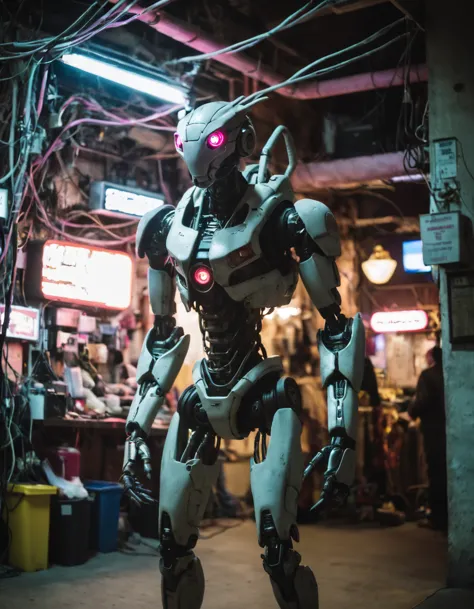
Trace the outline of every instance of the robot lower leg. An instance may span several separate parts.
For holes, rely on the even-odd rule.
[[[278,587],[284,600],[290,602],[297,600],[296,593],[294,586],[294,575],[296,570],[299,565],[301,558],[299,554],[293,550],[291,539],[284,541],[279,538],[270,513],[271,512],[267,512],[262,515],[262,526],[263,530],[262,539],[265,548],[265,552],[262,556],[264,568]]]
[[[196,545],[197,537],[192,537],[187,545],[183,546],[177,543],[174,537],[169,516],[165,512],[162,516],[160,540],[160,561],[159,565],[162,576],[162,595],[163,609],[180,609],[184,607],[188,609],[200,609],[203,600],[205,587],[203,570],[200,562],[192,550]]]
[[[293,549],[292,539],[281,540],[278,535],[270,512],[262,513],[262,534],[261,539],[265,547],[265,552],[262,556],[264,569],[269,575],[273,590],[280,609],[318,609],[318,588],[313,572],[307,567],[300,566],[301,558],[300,554]],[[293,538],[298,541],[298,532],[296,526],[292,531]]]
[[[299,537],[296,524],[297,501],[303,473],[303,458],[300,441],[301,431],[301,424],[297,413],[299,404],[299,394],[293,380],[283,379],[277,383],[285,390],[271,394],[266,404],[271,420],[271,438],[268,450],[264,438],[261,451],[256,448],[251,467],[251,484],[260,546],[265,548],[265,553],[262,558],[265,571],[269,574],[274,594],[280,609],[318,609],[318,587],[311,569],[300,565],[301,557],[293,548],[293,540],[298,541]]]
[[[162,574],[162,596],[164,609],[201,609],[204,593],[204,576],[200,561],[193,553],[198,537],[198,528],[206,507],[211,489],[217,478],[219,468],[215,435],[206,428],[197,428],[188,440],[188,425],[186,421],[181,421],[180,413],[175,413],[170,426],[163,451],[160,487],[159,533],[160,539],[160,570]]]

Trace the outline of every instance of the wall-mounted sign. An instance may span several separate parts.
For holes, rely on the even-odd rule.
[[[451,185],[453,180],[457,179],[457,140],[454,138],[445,138],[434,142],[434,156],[433,160],[434,172],[434,183],[435,189],[444,189],[447,185]]]
[[[425,266],[433,265],[454,264],[462,261],[462,215],[458,212],[450,212],[446,213],[439,213],[420,215],[420,230],[423,247],[423,259]]]
[[[9,324],[6,335],[7,337],[12,339],[36,342],[39,340],[39,325],[40,313],[38,309],[18,306],[13,305],[11,309]],[[4,305],[0,305],[0,317],[1,323],[3,323],[5,307]]]
[[[427,313],[423,310],[407,310],[405,311],[386,311],[374,313],[371,318],[370,323],[372,330],[376,333],[407,332],[421,331],[427,328],[429,321]]]
[[[131,303],[133,265],[131,257],[125,253],[51,240],[44,243],[42,254],[41,277],[41,291],[43,298],[54,301],[92,307],[119,310],[126,309]]]
[[[163,195],[101,181],[102,182],[93,182],[90,189],[90,194],[89,205],[92,210],[98,210],[109,215],[124,217],[122,215],[133,216],[139,218],[148,212],[164,204],[165,201]]]

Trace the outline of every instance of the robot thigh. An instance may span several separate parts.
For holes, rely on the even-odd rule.
[[[251,459],[251,485],[254,502],[255,514],[259,543],[261,547],[265,546],[264,531],[266,520],[272,522],[280,540],[285,541],[290,539],[293,527],[296,527],[297,503],[302,481],[304,463],[300,440],[302,427],[299,419],[293,408],[281,408],[276,411],[271,426],[271,438],[266,457],[262,462],[256,464],[255,459]]]

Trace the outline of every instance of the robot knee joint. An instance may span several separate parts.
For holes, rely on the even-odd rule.
[[[279,537],[272,517],[270,511],[266,510],[262,512],[261,525],[261,545],[265,547],[265,554],[263,558],[265,570],[271,575],[283,569],[288,560],[289,553],[293,553],[293,547],[292,538],[299,538],[295,526],[291,532],[291,537],[287,540],[283,540]]]
[[[282,540],[279,537],[271,515],[269,511],[262,512],[261,529],[261,542],[265,547],[265,554],[262,556],[264,569],[277,585],[284,599],[290,601],[296,599],[296,593],[294,585],[294,577],[300,563],[301,559],[300,555],[293,549],[292,539]],[[296,526],[292,533],[292,538],[297,538]]]
[[[180,559],[192,555],[192,551],[196,544],[198,539],[197,535],[194,535],[189,538],[188,543],[184,546],[177,543],[173,533],[170,517],[167,513],[163,513],[162,515],[160,531],[160,551],[163,570],[163,575],[167,572],[173,572]]]

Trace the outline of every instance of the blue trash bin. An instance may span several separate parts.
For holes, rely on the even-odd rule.
[[[90,549],[96,551],[103,553],[113,552],[117,550],[120,507],[121,497],[123,493],[123,488],[121,484],[101,481],[87,481],[84,485],[93,501],[91,513],[90,544]]]

